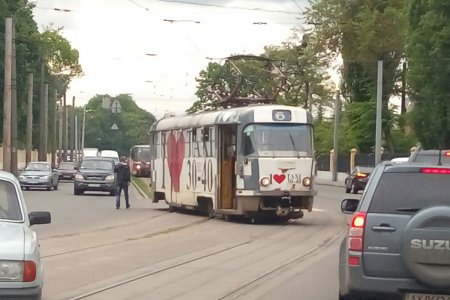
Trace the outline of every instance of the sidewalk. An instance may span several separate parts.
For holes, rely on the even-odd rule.
[[[328,171],[318,171],[318,173],[315,182],[319,185],[327,185],[340,187],[344,187],[345,185],[345,179],[347,176],[347,174],[342,172],[338,172],[337,177],[337,181],[332,181],[332,173]]]

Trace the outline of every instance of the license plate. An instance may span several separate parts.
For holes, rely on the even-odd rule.
[[[429,294],[408,293],[406,294],[405,295],[404,300],[450,300],[450,295]]]
[[[100,184],[89,184],[89,187],[100,187]]]
[[[31,179],[27,181],[29,182],[27,183],[33,184],[38,183],[38,181],[33,179]]]

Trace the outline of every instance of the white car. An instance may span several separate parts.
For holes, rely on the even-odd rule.
[[[0,171],[0,299],[41,299],[43,283],[43,265],[40,258],[38,238],[36,232],[29,227],[35,224],[47,224],[51,222],[51,216],[49,212],[27,212],[24,199],[19,182],[13,174],[4,171]]]

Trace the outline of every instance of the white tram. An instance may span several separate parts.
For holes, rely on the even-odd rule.
[[[222,215],[227,219],[229,215],[241,215],[253,218],[259,215],[265,214],[288,218],[301,218],[304,210],[311,211],[315,194],[314,183],[316,162],[314,158],[313,133],[313,122],[311,114],[306,109],[280,105],[253,105],[191,115],[166,117],[154,123],[150,131],[153,202],[164,200],[172,208],[197,209],[211,216]]]

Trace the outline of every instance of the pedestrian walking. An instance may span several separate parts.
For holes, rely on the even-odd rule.
[[[115,169],[115,173],[117,173],[117,182],[116,205],[116,209],[120,209],[120,198],[122,190],[123,190],[127,209],[130,207],[129,198],[128,188],[131,180],[130,169],[127,163],[126,164],[126,159],[125,155],[120,157],[120,162],[116,165]]]

